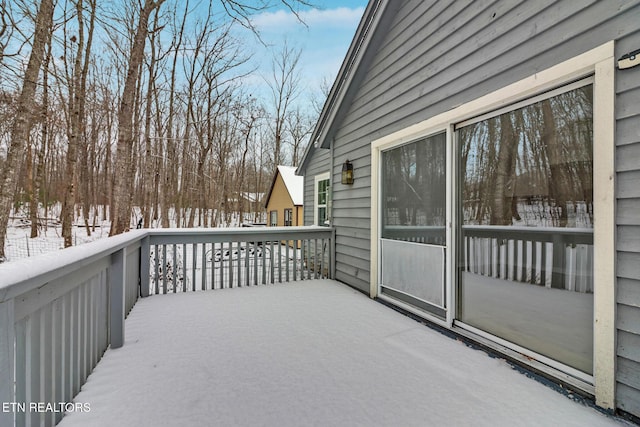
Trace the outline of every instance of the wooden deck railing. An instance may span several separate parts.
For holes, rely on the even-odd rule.
[[[149,265],[143,265],[143,271],[148,267],[151,274],[142,277],[141,287],[143,296],[150,294],[159,294],[216,289],[294,281],[307,279],[333,277],[333,229],[325,227],[266,227],[255,228],[196,230],[160,230],[151,232],[143,241],[143,253],[150,253]]]
[[[263,284],[320,277],[333,277],[334,230],[324,227],[287,227],[279,228],[138,230],[73,248],[3,265],[0,269],[0,400],[3,406],[0,411],[0,426],[50,426],[56,424],[108,347],[117,348],[124,344],[125,318],[139,297],[159,293],[178,292]]]
[[[498,226],[474,226],[462,226],[462,239],[460,262],[460,268],[464,271],[485,276],[581,292],[593,292],[593,229]],[[383,238],[419,243],[446,245],[446,228],[437,226],[383,226]]]
[[[464,245],[463,270],[477,274],[555,288],[589,293],[593,291],[593,273],[591,269],[593,262],[593,231],[589,229],[514,227],[486,226],[465,226],[462,230]]]

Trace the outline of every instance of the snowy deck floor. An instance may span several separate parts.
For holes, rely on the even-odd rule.
[[[276,285],[149,297],[138,302],[126,322],[126,341],[123,348],[107,351],[75,401],[90,404],[90,412],[69,414],[62,421],[61,426],[467,426],[604,426],[625,424],[570,399],[514,370],[503,360],[494,358],[438,333],[337,282],[319,280]]]

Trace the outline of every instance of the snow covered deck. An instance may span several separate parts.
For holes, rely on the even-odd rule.
[[[170,425],[193,426],[469,426],[606,426],[623,424],[524,376],[502,360],[470,348],[388,308],[333,280],[307,280],[291,283],[153,296],[139,300],[127,320],[124,347],[108,350],[74,400],[90,405],[90,412],[75,412],[64,417],[60,426],[151,426]]]

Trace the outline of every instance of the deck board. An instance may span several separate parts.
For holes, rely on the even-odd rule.
[[[412,426],[443,425],[596,426],[621,425],[619,421],[574,401],[512,369],[506,362],[470,348],[384,306],[337,282],[326,280],[311,280],[293,283],[180,294],[158,295],[143,299],[136,304],[127,320],[124,346],[106,353],[75,400],[89,405],[91,411],[66,415],[60,426],[306,426]]]

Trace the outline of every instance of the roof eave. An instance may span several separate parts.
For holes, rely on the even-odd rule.
[[[374,0],[369,2],[337,76],[334,82],[312,134],[300,165],[295,172],[300,175],[305,168],[315,148],[329,148],[335,119],[338,111],[351,84],[382,15],[389,1],[385,0]]]

